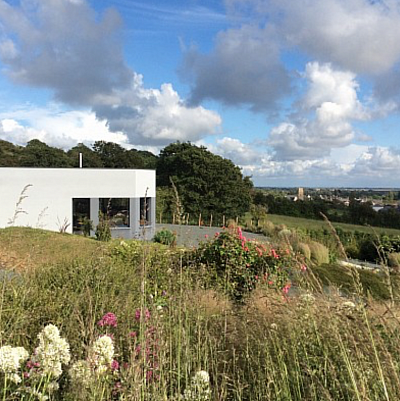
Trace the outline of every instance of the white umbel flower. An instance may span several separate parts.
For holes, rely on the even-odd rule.
[[[71,377],[72,382],[78,384],[78,383],[84,386],[84,387],[88,387],[90,384],[92,372],[89,365],[87,361],[81,360],[79,360],[73,364],[69,372]]]
[[[185,389],[183,397],[184,401],[209,401],[211,396],[211,392],[209,382],[209,376],[208,372],[204,371],[198,371],[194,376],[191,381],[190,385]]]
[[[113,360],[114,354],[114,347],[113,340],[108,336],[102,336],[96,340],[92,346],[90,353],[89,359],[92,363],[97,369],[99,373],[104,373],[111,364]]]
[[[47,325],[38,336],[39,340],[39,345],[36,350],[34,359],[39,363],[43,375],[47,375],[49,374],[56,378],[58,378],[62,373],[62,364],[68,364],[70,360],[70,352],[69,345],[65,339],[60,337],[59,331],[57,327],[53,325]]]
[[[17,384],[21,382],[21,378],[18,374],[18,370],[20,369],[22,363],[28,359],[29,355],[27,351],[22,347],[18,347],[4,346],[0,348],[0,371],[4,373],[8,379],[12,381]]]

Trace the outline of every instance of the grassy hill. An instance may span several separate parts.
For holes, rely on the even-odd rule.
[[[61,234],[49,231],[24,227],[11,227],[4,229],[0,229],[0,266],[7,268],[12,268],[19,271],[38,267],[48,264],[56,264],[60,262],[71,262],[76,259],[89,260],[103,250],[104,244],[91,239],[69,234]]]

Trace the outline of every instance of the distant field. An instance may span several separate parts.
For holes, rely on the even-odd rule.
[[[283,224],[290,228],[320,229],[327,228],[327,224],[323,221],[300,218],[288,216],[268,214],[267,219],[268,220],[275,224]],[[365,233],[371,233],[375,232],[381,234],[396,235],[400,235],[400,230],[387,228],[375,227],[364,226],[340,223],[331,222],[335,228],[340,228],[347,231],[357,231]]]

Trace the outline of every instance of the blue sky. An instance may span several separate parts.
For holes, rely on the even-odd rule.
[[[80,142],[90,145],[97,140],[115,141],[124,146],[158,151],[172,141],[191,141],[232,160],[259,186],[399,186],[400,156],[399,140],[400,72],[400,2],[396,0],[228,0],[221,1],[177,0],[162,1],[96,0],[0,0],[0,138],[23,145],[33,138],[67,149]]]

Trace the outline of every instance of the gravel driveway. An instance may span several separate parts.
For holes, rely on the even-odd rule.
[[[188,247],[197,246],[200,242],[212,237],[218,232],[222,232],[222,228],[216,227],[202,227],[187,225],[158,224],[156,224],[156,231],[160,231],[164,228],[176,233],[177,237],[177,245],[183,245]],[[261,241],[268,241],[267,237],[263,235],[246,232],[243,234],[248,238],[252,238],[257,239]]]

